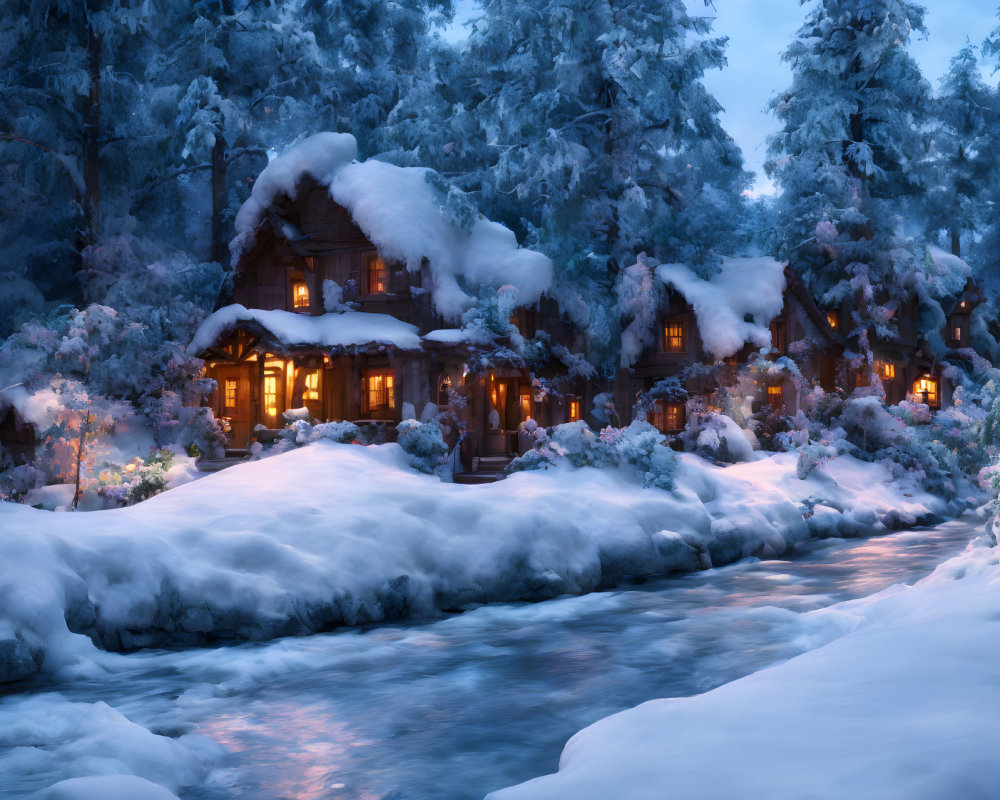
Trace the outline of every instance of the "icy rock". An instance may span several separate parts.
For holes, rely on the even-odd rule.
[[[177,796],[163,787],[139,777],[127,775],[103,775],[74,778],[62,781],[35,795],[36,800],[178,800]]]
[[[14,634],[0,637],[0,683],[15,681],[31,676],[40,670],[44,659],[44,649],[39,645],[29,645],[19,632]]]

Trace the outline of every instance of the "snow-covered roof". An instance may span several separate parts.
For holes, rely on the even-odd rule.
[[[356,161],[357,145],[353,135],[327,132],[311,136],[271,162],[258,177],[251,194],[238,213],[235,222],[236,236],[229,245],[235,262],[254,245],[257,230],[275,199],[282,194],[295,199],[297,186],[306,175],[328,189],[332,200],[346,209],[355,222],[384,257],[404,263],[409,271],[417,272],[426,258],[433,286],[429,286],[437,310],[449,319],[457,319],[472,303],[479,287],[499,288],[507,284],[517,289],[519,304],[532,304],[552,285],[552,262],[540,253],[519,247],[512,230],[478,215],[466,231],[443,207],[429,180],[433,171],[423,168],[404,168],[376,160]]]
[[[747,341],[759,347],[769,347],[771,343],[769,325],[782,310],[785,285],[784,263],[768,257],[752,258],[724,258],[720,271],[709,280],[701,279],[687,266],[679,264],[664,264],[657,267],[656,274],[663,283],[676,289],[693,306],[701,339],[706,351],[717,359],[723,359],[737,353]]]
[[[242,323],[254,323],[264,329],[277,341],[287,346],[306,345],[331,348],[358,346],[373,344],[389,345],[401,350],[420,350],[421,346],[417,327],[389,315],[354,311],[313,316],[280,310],[249,309],[235,303],[218,310],[203,321],[188,347],[189,352],[197,354],[204,352],[219,341],[222,336]]]

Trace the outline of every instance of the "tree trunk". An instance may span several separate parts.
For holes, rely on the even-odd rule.
[[[100,224],[100,112],[101,78],[100,65],[102,45],[102,37],[88,26],[87,51],[89,78],[89,90],[84,119],[83,142],[83,167],[84,195],[82,199],[83,223],[79,238],[81,257],[85,247],[95,244]]]
[[[227,159],[225,143],[220,132],[216,136],[215,144],[212,151],[211,170],[212,218],[211,224],[212,228],[211,260],[220,263],[224,268],[228,267],[228,247],[225,238],[225,232],[223,216],[227,205]]]

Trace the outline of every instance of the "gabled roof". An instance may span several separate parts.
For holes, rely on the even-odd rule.
[[[432,284],[429,288],[436,310],[450,320],[456,320],[472,305],[480,288],[516,287],[519,305],[535,303],[552,283],[552,263],[543,254],[519,247],[512,231],[477,214],[466,220],[458,219],[434,184],[441,181],[431,169],[403,168],[379,160],[357,161],[357,144],[350,134],[322,133],[306,139],[270,163],[259,176],[248,199],[236,215],[236,236],[230,245],[234,263],[253,248],[259,228],[272,216],[272,207],[282,195],[294,199],[307,176],[327,190],[331,199],[346,210],[383,257],[403,263],[410,272],[418,272],[426,262]]]

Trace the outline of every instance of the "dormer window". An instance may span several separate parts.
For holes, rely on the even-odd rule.
[[[307,284],[304,282],[297,281],[292,284],[292,291],[293,307],[295,310],[308,309],[310,304],[309,299],[309,292]]]
[[[384,261],[381,257],[375,256],[369,256],[366,262],[366,278],[365,283],[368,294],[383,294],[388,292],[388,279],[386,266]]]
[[[687,346],[684,321],[680,319],[667,320],[664,326],[664,352],[669,353],[683,353],[687,351]]]

